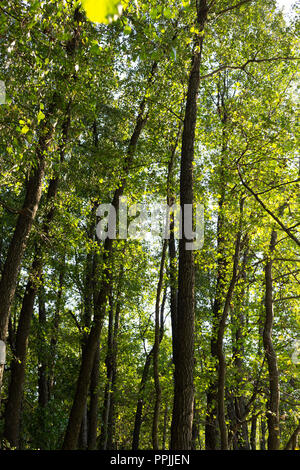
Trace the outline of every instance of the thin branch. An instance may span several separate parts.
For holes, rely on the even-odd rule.
[[[256,0],[243,0],[241,1],[235,5],[233,5],[222,10],[218,12],[216,12],[216,15],[219,16],[233,10],[242,6],[245,4],[250,3]]]
[[[0,200],[0,205],[4,207],[7,211],[13,214],[18,214],[22,213],[22,210],[15,209],[7,205],[4,201]]]
[[[242,65],[223,65],[212,71],[204,75],[200,76],[200,80],[205,79],[210,77],[225,70],[240,70],[245,71],[246,67],[251,63],[260,63],[271,62],[279,60],[300,60],[300,57],[282,56],[279,56],[275,57],[258,59],[254,58],[253,59],[249,59]]]
[[[237,166],[238,170],[238,173],[241,181],[244,187],[250,192],[263,208],[278,224],[293,241],[299,246],[300,246],[300,240],[291,232],[289,228],[286,227],[270,209],[268,209],[264,203],[259,197],[247,184],[244,180],[241,173],[239,165]]]

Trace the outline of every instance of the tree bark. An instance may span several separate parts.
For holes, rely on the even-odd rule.
[[[300,421],[299,423],[295,430],[292,434],[290,438],[286,444],[284,449],[287,450],[295,450],[295,449],[297,446],[297,440],[298,436],[300,433]]]
[[[265,321],[263,335],[263,342],[268,366],[269,380],[269,397],[267,414],[268,430],[268,450],[278,450],[280,445],[279,409],[280,398],[279,385],[279,377],[276,353],[274,349],[272,338],[272,330],[274,317],[273,310],[273,291],[272,268],[273,263],[272,256],[275,249],[277,238],[277,233],[274,229],[271,234],[270,253],[265,268]]]
[[[142,423],[142,417],[144,402],[144,398],[145,388],[147,383],[153,352],[153,346],[147,355],[144,366],[142,376],[139,387],[138,396],[137,406],[135,415],[135,419],[133,435],[132,446],[132,450],[138,450],[139,448],[140,431]],[[160,338],[160,343],[162,340],[164,331],[163,326],[164,321],[163,321],[165,301],[165,294],[161,305]]]
[[[217,395],[218,405],[218,421],[220,430],[221,444],[221,450],[228,450],[228,438],[225,414],[225,403],[224,399],[225,395],[225,387],[226,365],[225,355],[223,349],[223,342],[227,318],[233,293],[237,279],[238,268],[241,238],[241,223],[243,207],[243,199],[241,203],[240,224],[240,228],[236,238],[234,258],[233,261],[233,266],[232,277],[226,297],[222,315],[220,321],[218,328],[217,345],[218,369],[218,391]]]
[[[174,379],[174,399],[171,432],[171,450],[187,450],[191,448],[192,442],[192,430],[194,395],[194,261],[193,250],[186,250],[186,243],[191,241],[185,235],[185,228],[184,217],[186,205],[193,205],[193,166],[195,133],[197,113],[197,103],[200,80],[200,67],[202,54],[203,38],[202,34],[196,38],[196,50],[193,56],[189,79],[182,139],[180,178],[180,202],[182,210],[182,236],[179,242],[178,302],[177,319],[175,366]],[[205,23],[207,18],[208,8],[206,0],[200,0],[197,13],[197,23],[199,31],[203,33]]]
[[[167,246],[167,242],[168,241],[164,240],[163,244],[160,267],[159,276],[156,295],[155,316],[155,340],[153,350],[153,369],[155,389],[155,401],[153,418],[152,429],[152,445],[154,450],[159,450],[158,426],[160,409],[161,399],[161,388],[159,376],[159,355],[160,335],[160,331],[163,326],[164,325],[160,325],[160,301],[163,284],[164,269]]]
[[[38,209],[42,193],[42,189],[46,163],[45,154],[54,132],[54,127],[45,125],[41,133],[37,150],[37,166],[32,170],[26,186],[26,193],[22,209],[19,214],[13,236],[9,246],[5,263],[3,269],[0,284],[0,340],[6,343],[11,305],[14,297],[19,272],[24,252],[27,245],[28,238]],[[0,394],[3,377],[4,365],[0,365]],[[54,104],[52,103],[49,108],[47,115],[48,119],[54,109]]]
[[[57,177],[50,180],[46,198],[46,205],[50,206],[46,214],[42,227],[42,235],[35,248],[35,253],[24,295],[20,315],[16,338],[15,359],[12,360],[11,367],[11,377],[9,386],[8,397],[5,413],[5,421],[4,434],[6,438],[13,446],[18,447],[19,443],[21,408],[25,376],[27,347],[33,313],[34,304],[38,289],[38,281],[41,277],[42,273],[43,262],[42,253],[44,242],[48,235],[51,224],[55,215],[55,211],[53,203],[57,195],[58,190],[59,178]],[[61,162],[64,158],[65,146],[68,138],[70,123],[70,106],[68,106],[67,116],[62,127],[62,136],[63,142],[60,150]]]
[[[22,209],[19,214],[12,239],[9,245],[0,283],[0,340],[6,342],[7,332],[11,306],[15,293],[17,280],[22,261],[23,255],[26,248],[28,239],[40,202],[47,160],[46,157],[47,150],[55,132],[55,124],[51,123],[51,119],[57,107],[57,93],[54,92],[47,111],[45,113],[45,118],[40,125],[39,130],[39,135],[36,153],[36,164],[30,173],[26,186],[26,191]],[[72,37],[66,46],[67,52],[70,57],[74,55],[79,42],[81,24],[82,16],[78,7],[74,11],[74,15],[73,19],[75,25]],[[0,397],[3,378],[4,365],[0,365]]]
[[[104,266],[102,282],[96,302],[94,316],[94,321],[90,331],[82,358],[79,375],[77,382],[75,395],[69,418],[63,445],[63,450],[74,450],[77,444],[84,408],[86,402],[95,353],[98,345],[101,333],[103,321],[105,316],[105,307],[107,302],[112,280],[112,273],[109,265],[112,257],[113,239],[106,238],[104,244],[104,251],[103,260]],[[145,97],[141,103],[134,131],[129,144],[124,170],[125,174],[119,186],[115,191],[112,204],[118,215],[119,199],[123,194],[126,184],[126,177],[129,171],[140,135],[147,120],[147,114],[144,116],[146,102]],[[150,83],[157,66],[153,64]]]
[[[107,346],[107,350],[105,362],[107,373],[106,371],[107,378],[105,386],[104,399],[103,409],[102,416],[102,422],[100,442],[100,450],[107,450],[108,432],[108,425],[110,405],[111,395],[111,387],[113,371],[112,365],[113,347],[113,334],[114,312],[114,308],[113,301],[111,293],[109,301],[109,320],[108,329]]]

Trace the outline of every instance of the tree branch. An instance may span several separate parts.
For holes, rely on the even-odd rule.
[[[299,246],[300,246],[300,241],[290,230],[290,229],[286,227],[274,213],[269,209],[268,209],[264,203],[259,197],[247,184],[244,180],[241,173],[240,169],[239,164],[237,166],[240,179],[244,187],[250,192],[263,208],[278,224],[293,241]]]
[[[219,16],[233,10],[238,8],[244,5],[245,4],[250,3],[256,0],[243,0],[241,1],[235,5],[230,6],[218,12],[216,12],[216,15]]]
[[[246,67],[251,63],[260,63],[271,62],[279,60],[300,60],[300,58],[299,57],[283,56],[276,56],[278,57],[264,58],[259,59],[253,58],[254,59],[249,59],[242,65],[223,65],[216,69],[204,75],[200,76],[200,80],[205,79],[210,77],[225,70],[241,70],[245,71]]]

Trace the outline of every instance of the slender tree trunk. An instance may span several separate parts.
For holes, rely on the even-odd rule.
[[[50,357],[48,377],[48,386],[49,400],[51,399],[55,382],[55,367],[57,351],[58,333],[61,315],[62,308],[63,294],[63,289],[65,273],[65,258],[63,258],[62,266],[60,267],[58,292],[57,296],[56,305],[52,327],[51,331],[50,350]]]
[[[154,450],[158,450],[159,448],[158,426],[159,420],[160,407],[161,399],[161,388],[159,376],[159,355],[160,335],[160,331],[163,326],[164,325],[160,325],[160,301],[163,284],[163,280],[165,260],[167,247],[167,242],[168,241],[164,240],[163,244],[160,267],[159,276],[156,295],[155,316],[155,340],[153,350],[153,369],[155,389],[155,401],[153,418],[152,429],[152,445]]]
[[[220,430],[221,444],[221,450],[228,450],[228,438],[225,413],[225,388],[226,366],[226,362],[223,347],[223,342],[228,314],[232,297],[237,279],[240,249],[241,239],[241,223],[243,208],[243,200],[241,201],[240,216],[240,228],[236,238],[234,258],[233,261],[233,266],[232,277],[226,297],[224,306],[218,329],[217,345],[218,367],[218,391],[217,395],[218,405],[218,421]]]
[[[121,271],[118,299],[116,307],[114,326],[113,339],[112,369],[111,390],[110,405],[108,419],[108,430],[107,445],[107,449],[112,450],[114,449],[115,429],[115,399],[116,391],[117,369],[117,364],[118,342],[119,326],[121,306],[120,294],[121,288],[121,281],[123,275]]]
[[[113,240],[107,237],[104,243],[104,251],[103,260],[104,266],[102,282],[95,306],[94,318],[94,322],[90,331],[82,358],[79,375],[77,382],[75,395],[69,418],[68,424],[63,444],[63,450],[74,450],[77,444],[84,408],[86,402],[91,374],[93,366],[95,353],[98,346],[105,314],[105,309],[112,281],[112,273],[109,265],[112,257]],[[127,154],[124,171],[125,177],[123,177],[119,186],[115,191],[112,204],[118,215],[119,199],[123,194],[126,185],[126,175],[128,174],[139,138],[147,119],[144,115],[146,99],[142,100],[134,131],[131,138]],[[156,63],[152,70],[150,80],[150,84],[156,68]]]
[[[197,446],[197,442],[199,435],[199,427],[198,412],[196,404],[196,400],[194,400],[194,415],[193,419],[192,438],[192,443],[191,448],[192,450],[196,450]]]
[[[7,440],[14,446],[18,447],[20,428],[21,405],[22,401],[25,376],[27,347],[33,313],[34,304],[38,289],[38,281],[41,277],[43,264],[42,253],[44,242],[48,235],[51,224],[55,215],[55,211],[53,203],[57,195],[59,180],[57,176],[50,181],[46,198],[46,204],[50,206],[42,225],[42,232],[43,236],[36,245],[34,258],[30,272],[23,299],[20,315],[16,338],[15,359],[12,360],[11,369],[11,377],[9,387],[8,399],[5,414],[5,425],[4,434]],[[62,127],[62,144],[60,148],[61,161],[63,161],[66,142],[67,142],[70,124],[70,104],[67,111],[67,116]]]
[[[47,449],[47,427],[46,408],[49,400],[48,379],[48,363],[49,357],[45,341],[47,322],[47,317],[45,301],[45,293],[43,283],[43,279],[39,291],[39,335],[38,358],[38,394],[39,416],[40,445],[41,449]]]
[[[264,420],[262,417],[261,422],[261,429],[260,446],[260,450],[266,450],[266,425]]]
[[[247,422],[245,421],[246,413],[245,397],[241,393],[240,388],[240,384],[243,379],[244,372],[243,363],[243,359],[245,354],[244,349],[244,334],[245,320],[243,312],[244,308],[244,304],[246,276],[246,269],[248,253],[248,246],[246,246],[243,257],[240,275],[241,283],[241,289],[236,293],[235,306],[234,312],[232,314],[232,324],[234,325],[235,333],[233,336],[233,357],[235,369],[235,380],[236,380],[234,401],[235,413],[238,423],[237,430],[236,428],[237,445],[239,450],[250,450],[248,430]]]
[[[295,450],[295,449],[297,446],[297,439],[300,433],[300,421],[299,423],[295,430],[292,434],[290,438],[286,444],[285,446],[285,450]]]
[[[280,445],[279,411],[280,396],[279,387],[279,377],[276,353],[273,346],[272,335],[272,329],[274,316],[273,311],[273,292],[272,269],[273,262],[272,257],[275,247],[277,239],[277,232],[273,230],[272,232],[270,246],[270,254],[265,267],[265,310],[266,314],[263,335],[263,342],[268,366],[269,378],[269,398],[267,414],[268,428],[268,450],[278,450]]]
[[[88,450],[95,450],[97,442],[97,433],[98,413],[99,391],[99,377],[100,355],[100,344],[96,351],[94,363],[91,376],[90,389],[90,400],[88,416],[88,440],[87,444]]]
[[[166,450],[167,435],[168,419],[168,405],[166,402],[164,414],[163,432],[162,449],[162,450]]]
[[[177,262],[176,253],[174,215],[172,210],[170,214],[169,228],[170,234],[168,247],[169,251],[169,268],[170,290],[170,311],[171,315],[172,337],[172,341],[173,363],[175,363],[176,345],[177,314],[177,294],[178,290],[177,275]],[[180,122],[174,145],[171,152],[171,156],[168,165],[167,190],[167,204],[171,208],[175,201],[172,185],[173,183],[173,172],[175,156],[182,131],[182,120]]]
[[[44,119],[40,125],[39,132],[39,136],[36,153],[36,165],[31,171],[26,186],[26,190],[25,197],[22,209],[19,214],[12,239],[9,246],[5,263],[3,269],[0,284],[0,340],[6,343],[7,332],[11,306],[15,293],[18,275],[21,265],[24,252],[26,248],[28,239],[40,202],[46,166],[46,158],[47,150],[53,138],[55,130],[55,125],[51,121],[57,106],[57,94],[54,92]],[[69,56],[74,56],[79,40],[82,17],[78,7],[74,9],[74,23],[75,25],[72,37],[67,43],[66,49]],[[4,365],[0,365],[0,397],[3,377]]]
[[[225,153],[227,146],[227,135],[226,131],[227,115],[224,99],[226,84],[224,84],[224,89],[222,93],[218,92],[218,101],[222,100],[218,105],[218,110],[223,128],[222,131],[222,141],[221,158],[219,167],[220,195],[218,206],[217,235],[217,274],[215,296],[212,311],[212,330],[210,346],[211,356],[216,366],[218,358],[217,342],[219,322],[225,295],[227,260],[225,245],[224,227],[225,223],[224,211],[226,191],[226,183],[224,170],[225,158]],[[206,395],[207,397],[205,431],[205,446],[206,450],[216,450],[219,444],[219,431],[217,425],[217,391],[218,387],[217,370],[216,373],[212,374]]]
[[[185,220],[186,205],[193,205],[193,167],[195,132],[197,113],[197,103],[200,80],[200,69],[203,40],[203,34],[197,40],[197,50],[194,54],[189,79],[182,140],[180,179],[180,202],[182,210],[182,237],[179,242],[178,302],[174,383],[174,399],[171,432],[171,450],[187,450],[191,448],[192,440],[192,430],[194,395],[194,260],[193,251],[186,248],[186,242],[193,242],[185,234],[186,225]],[[208,8],[206,0],[200,0],[197,15],[198,28],[202,34],[207,18]]]
[[[135,419],[133,435],[132,446],[132,450],[138,450],[139,448],[140,431],[142,422],[142,415],[144,403],[144,393],[146,385],[148,379],[149,371],[152,359],[153,351],[153,347],[147,355],[144,366],[141,380],[139,388],[137,406],[135,415]]]
[[[102,424],[100,442],[100,449],[105,450],[107,449],[108,431],[108,425],[110,405],[112,376],[113,372],[112,367],[113,343],[113,330],[114,308],[113,304],[112,293],[109,300],[109,322],[108,327],[107,350],[105,362],[107,371],[107,378],[105,388],[103,409],[102,416]]]
[[[132,446],[132,450],[138,450],[139,448],[140,431],[142,422],[142,418],[144,402],[144,397],[145,389],[148,379],[150,366],[151,364],[153,352],[153,346],[147,355],[144,366],[141,380],[138,393],[138,398],[136,411],[135,415],[135,419],[133,435]],[[160,334],[160,343],[162,340],[164,331],[163,326],[164,321],[163,321],[165,301],[166,296],[165,294],[161,306],[161,316],[160,327],[161,325]]]
[[[251,450],[256,450],[256,441],[257,423],[257,417],[255,416],[253,416],[251,422],[251,429],[250,442]]]
[[[86,403],[84,410],[84,412],[80,430],[78,442],[78,448],[81,450],[87,450],[88,442],[88,414],[87,405]]]
[[[17,448],[19,447],[21,410],[25,375],[27,346],[29,335],[34,302],[36,290],[36,283],[33,279],[29,279],[23,299],[21,312],[16,336],[15,351],[15,358],[11,363],[11,377],[8,392],[8,398],[5,410],[5,416],[4,435],[11,445]],[[36,274],[36,269],[40,263],[36,256],[32,266],[31,275]]]
[[[13,236],[9,246],[5,263],[3,269],[0,284],[0,340],[6,343],[11,304],[14,298],[17,280],[23,256],[34,219],[36,215],[41,198],[43,182],[46,164],[45,155],[50,141],[51,141],[54,130],[54,126],[48,127],[46,125],[40,137],[37,152],[37,166],[32,170],[31,175],[27,181],[25,198],[22,209],[19,214]],[[2,384],[4,365],[0,365],[0,393]],[[52,114],[54,106],[50,106],[48,113],[48,117]]]

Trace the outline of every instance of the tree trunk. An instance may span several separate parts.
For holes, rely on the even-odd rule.
[[[50,357],[48,377],[48,385],[49,401],[52,395],[55,382],[55,367],[57,351],[58,332],[61,315],[63,295],[63,288],[65,272],[65,256],[63,259],[62,266],[60,266],[58,291],[55,310],[53,324],[52,323],[50,346]]]
[[[40,125],[39,130],[39,136],[36,153],[36,165],[31,171],[26,186],[26,193],[22,209],[19,214],[12,239],[9,245],[0,283],[0,340],[6,343],[7,332],[11,306],[15,293],[17,280],[22,261],[23,255],[26,248],[28,239],[40,202],[46,166],[46,158],[47,150],[53,138],[55,130],[55,124],[51,123],[52,116],[56,109],[57,105],[57,94],[54,92],[44,119]],[[78,7],[74,11],[74,18],[75,28],[71,39],[67,43],[66,49],[69,56],[74,56],[77,47],[79,43],[79,39],[82,17]],[[0,365],[0,398],[3,378],[4,365]],[[70,76],[65,78],[69,80]]]
[[[218,206],[217,233],[217,274],[215,294],[212,311],[212,330],[210,346],[211,356],[216,367],[218,357],[217,346],[217,342],[219,322],[225,295],[227,260],[225,245],[225,237],[224,230],[225,220],[224,211],[226,191],[226,183],[224,171],[225,157],[225,153],[227,146],[227,136],[226,132],[227,114],[224,101],[224,97],[226,88],[226,84],[224,82],[224,88],[221,93],[218,89],[218,101],[222,100],[218,105],[218,109],[223,127],[222,132],[222,139],[221,158],[219,166],[219,178],[220,184]],[[206,395],[207,395],[205,430],[205,450],[216,450],[219,444],[219,431],[217,425],[217,390],[218,388],[216,372],[212,374]]]
[[[186,249],[186,243],[192,241],[185,234],[185,213],[186,205],[193,205],[193,167],[195,132],[197,113],[197,103],[200,80],[200,69],[203,40],[203,35],[199,35],[196,40],[197,48],[193,56],[188,86],[182,141],[180,180],[180,201],[182,212],[182,236],[179,242],[178,302],[177,319],[175,366],[174,379],[174,399],[171,432],[171,450],[187,450],[191,448],[192,440],[192,430],[194,395],[194,260],[193,251]],[[197,14],[198,28],[202,34],[206,22],[208,9],[206,0],[200,0]]]
[[[265,267],[265,310],[266,314],[263,335],[263,342],[268,366],[269,378],[269,398],[267,414],[268,430],[268,450],[278,450],[280,443],[279,412],[280,395],[279,388],[279,377],[276,353],[273,346],[272,337],[272,329],[274,316],[273,313],[273,292],[272,269],[273,262],[272,257],[275,247],[277,239],[277,232],[273,230],[272,232],[270,246],[270,254]]]
[[[74,450],[77,444],[84,408],[86,402],[91,374],[93,366],[95,353],[98,346],[105,314],[105,309],[112,281],[112,273],[109,265],[112,257],[113,239],[106,238],[104,244],[104,250],[103,261],[104,265],[102,282],[96,302],[94,316],[94,322],[90,331],[82,358],[79,375],[77,382],[75,395],[69,418],[63,445],[63,450]],[[124,168],[125,174],[119,186],[115,191],[112,203],[117,215],[119,206],[119,199],[123,194],[126,183],[126,176],[128,174],[139,138],[148,117],[144,115],[146,99],[143,99],[136,122],[135,128],[130,141]],[[153,75],[156,69],[156,64],[153,65],[150,81],[151,84]]]
[[[260,446],[260,450],[266,450],[266,425],[264,420],[262,417],[261,422],[261,429]]]
[[[250,440],[251,450],[256,450],[256,441],[257,423],[257,417],[255,416],[253,416],[251,420],[251,433]]]
[[[168,419],[168,405],[166,402],[164,415],[163,432],[163,437],[162,446],[162,450],[166,450],[167,435]]]
[[[220,430],[221,444],[221,450],[228,450],[228,438],[225,414],[225,387],[226,365],[225,355],[223,349],[223,342],[228,314],[233,293],[237,279],[241,238],[241,228],[243,208],[243,201],[242,199],[240,210],[240,227],[236,238],[234,258],[233,261],[233,266],[232,277],[226,297],[222,315],[220,321],[218,328],[217,345],[218,369],[218,391],[217,395],[218,413],[218,421]]]
[[[11,305],[14,297],[19,272],[23,256],[34,219],[40,202],[46,163],[44,152],[46,153],[47,148],[52,137],[54,130],[53,126],[48,129],[46,128],[40,137],[37,152],[37,165],[32,171],[27,183],[25,199],[17,221],[13,236],[9,246],[5,263],[3,269],[0,284],[0,341],[6,342]],[[4,365],[0,365],[0,394],[3,377]],[[52,105],[47,113],[50,115],[54,109]]]
[[[163,280],[165,260],[167,247],[167,242],[168,241],[164,240],[163,244],[160,267],[159,276],[156,295],[155,316],[155,340],[153,350],[153,369],[155,389],[155,401],[153,418],[152,429],[152,445],[154,450],[159,450],[158,426],[160,409],[161,397],[161,388],[159,376],[159,363],[158,365],[159,357],[160,332],[164,325],[160,325],[160,301],[163,284]]]
[[[105,387],[104,398],[103,410],[102,415],[102,422],[100,442],[100,450],[107,450],[108,430],[108,425],[110,405],[111,393],[111,386],[113,370],[112,369],[113,342],[113,327],[114,311],[112,295],[111,293],[109,301],[109,322],[108,327],[107,350],[105,362],[107,371],[107,378]]]
[[[43,264],[42,253],[44,242],[48,235],[49,231],[55,212],[53,203],[57,195],[58,190],[59,178],[57,177],[50,180],[46,198],[46,205],[51,205],[46,215],[42,227],[42,236],[36,245],[34,258],[30,272],[23,299],[20,315],[16,338],[15,359],[12,360],[11,369],[11,377],[9,386],[8,399],[5,412],[5,425],[4,434],[7,440],[14,446],[18,447],[20,430],[21,405],[22,401],[25,375],[27,347],[33,313],[34,304],[38,288],[38,281],[41,277]],[[65,146],[67,142],[70,124],[70,103],[67,110],[67,116],[62,127],[62,133],[63,143],[60,149],[61,162],[64,158]]]
[[[95,450],[97,442],[97,434],[98,412],[99,390],[99,377],[100,355],[100,344],[96,351],[91,377],[90,386],[90,401],[88,415],[88,435],[87,446],[88,450]]]
[[[295,430],[286,444],[284,449],[287,450],[295,450],[297,446],[297,440],[298,436],[300,433],[300,421],[299,423]]]
[[[123,274],[121,270],[119,289],[118,299],[116,307],[114,326],[113,341],[112,367],[111,390],[110,405],[108,419],[108,425],[107,448],[109,450],[113,450],[115,446],[114,447],[115,431],[115,398],[116,390],[117,368],[118,339],[119,325],[121,306],[120,294],[121,288],[121,282]]]
[[[138,450],[139,448],[140,431],[142,422],[142,415],[144,403],[144,396],[145,388],[147,383],[153,352],[153,346],[147,355],[144,366],[141,380],[138,393],[138,398],[136,411],[135,415],[135,419],[133,435],[132,446],[132,450]],[[166,296],[165,294],[161,306],[161,319],[160,324],[161,328],[160,331],[160,343],[162,340],[164,331],[163,326],[164,321],[163,321],[165,301]]]
[[[240,390],[240,383],[242,382],[244,374],[243,359],[245,354],[244,351],[244,334],[245,320],[243,310],[244,312],[244,303],[246,276],[246,269],[248,253],[248,247],[246,243],[246,247],[244,252],[240,275],[241,281],[241,287],[235,297],[235,307],[232,313],[232,324],[234,327],[235,333],[233,336],[233,358],[235,370],[234,405],[235,411],[235,415],[237,419],[236,436],[237,446],[239,450],[250,450],[248,427],[245,418],[247,413],[245,401],[245,398]]]

